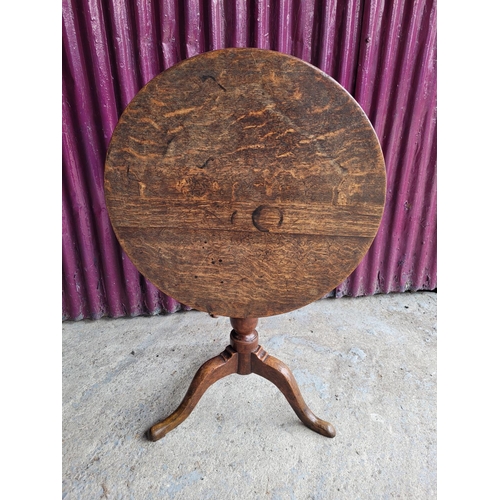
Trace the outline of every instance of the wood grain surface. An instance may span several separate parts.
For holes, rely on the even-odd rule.
[[[385,199],[385,166],[378,140],[369,121],[357,103],[338,83],[316,68],[296,58],[276,52],[257,49],[226,49],[205,53],[182,62],[158,75],[138,93],[121,116],[109,146],[105,168],[105,192],[110,218],[118,240],[139,271],[165,293],[198,310],[233,318],[260,317],[288,312],[312,302],[332,290],[354,270],[371,245],[380,223]]]

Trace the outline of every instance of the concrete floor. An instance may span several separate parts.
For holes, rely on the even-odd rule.
[[[225,377],[209,388],[188,419],[157,443],[146,441],[144,434],[148,427],[170,414],[180,403],[196,370],[204,361],[220,353],[228,343],[230,326],[228,318],[213,319],[204,313],[192,311],[163,316],[63,323],[63,499],[240,499],[347,499],[435,499],[436,491],[436,293],[424,292],[356,298],[324,299],[291,313],[260,319],[258,329],[263,347],[290,367],[312,412],[336,426],[337,436],[331,440],[305,428],[276,387],[258,375]]]

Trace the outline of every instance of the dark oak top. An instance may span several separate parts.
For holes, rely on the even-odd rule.
[[[385,165],[377,137],[359,105],[338,83],[316,68],[296,58],[276,52],[253,49],[227,49],[205,53],[175,65],[152,80],[136,96],[120,118],[109,147],[105,170],[105,191],[110,218],[120,244],[141,273],[165,293],[194,308],[226,317],[262,317],[286,312],[302,307],[331,291],[353,271],[368,250],[380,224],[385,198]]]

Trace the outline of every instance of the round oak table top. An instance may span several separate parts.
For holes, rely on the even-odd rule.
[[[129,104],[119,120],[109,146],[105,167],[105,194],[112,226],[122,247],[141,273],[161,290],[182,303],[211,314],[238,318],[271,316],[297,309],[324,296],[349,276],[367,252],[377,232],[383,212],[386,180],[384,159],[375,132],[363,111],[347,91],[322,71],[292,56],[260,49],[226,49],[204,53],[181,62],[152,79]]]

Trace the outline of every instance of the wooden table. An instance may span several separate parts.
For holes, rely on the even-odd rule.
[[[335,436],[334,426],[315,417],[304,402],[290,369],[258,345],[257,318],[288,312],[311,303],[332,290],[354,270],[371,245],[380,224],[385,198],[385,165],[377,137],[359,105],[338,83],[316,68],[294,57],[258,49],[226,49],[205,53],[182,62],[158,75],[137,94],[120,118],[109,146],[105,169],[105,189],[109,215],[118,240],[139,271],[165,293],[198,310],[232,318],[231,343],[222,354],[208,361],[199,369],[181,405],[170,417],[151,428],[150,438],[157,441],[186,418],[207,388],[215,381],[231,373],[256,373],[276,383],[304,424],[325,436]]]

